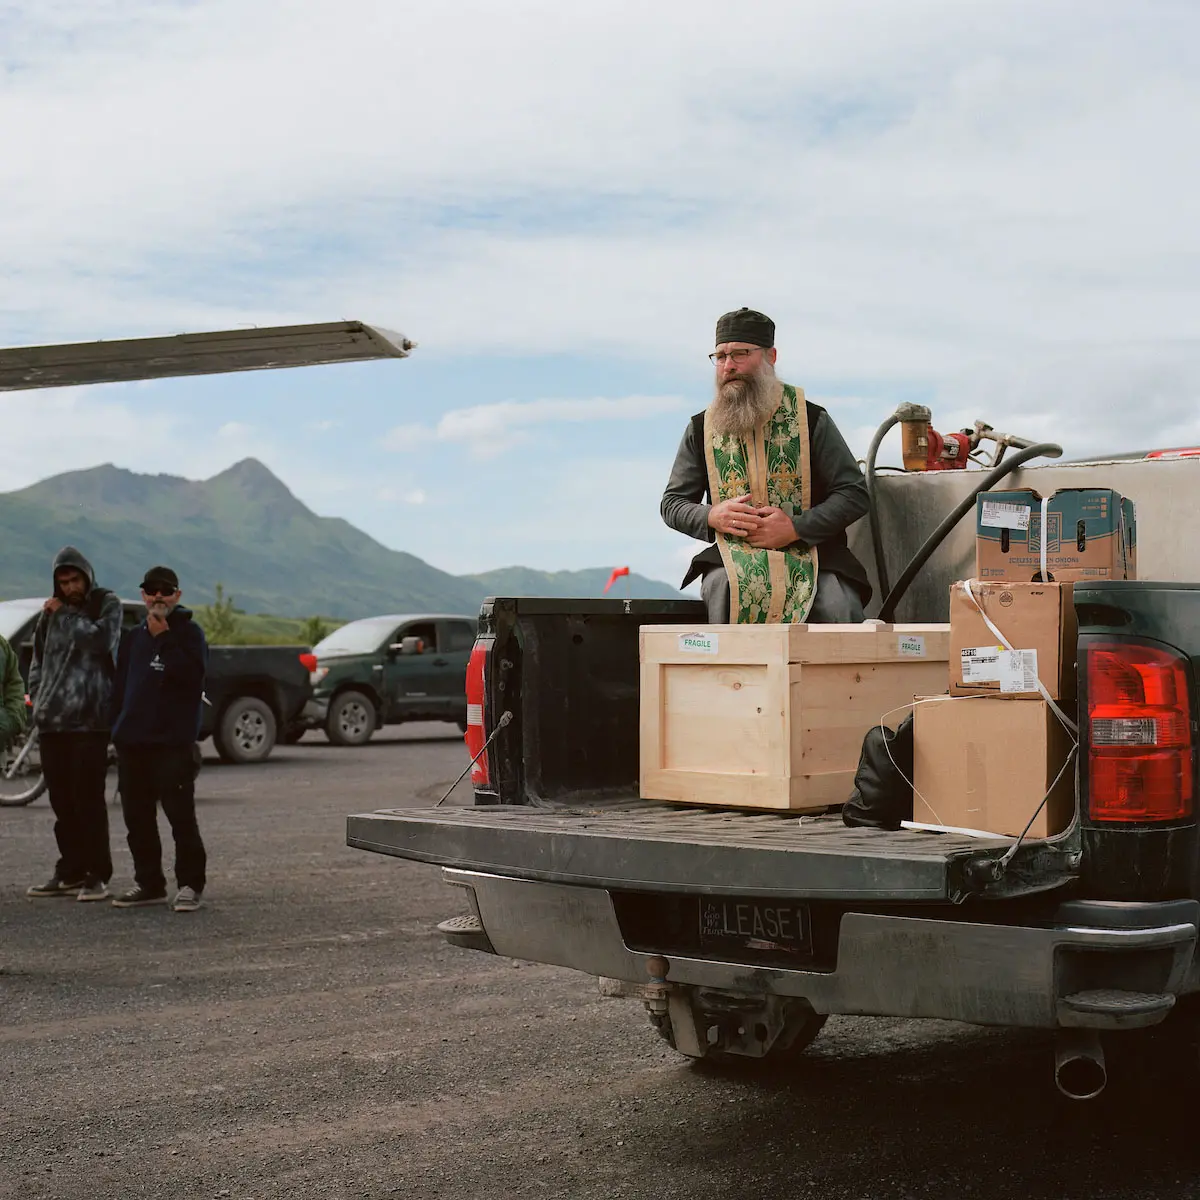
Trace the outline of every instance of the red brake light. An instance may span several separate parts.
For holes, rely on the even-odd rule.
[[[318,661],[316,656],[311,653],[303,653],[298,656],[300,662],[307,671],[311,673],[316,670]]]
[[[1193,776],[1192,719],[1187,660],[1171,651],[1130,642],[1091,643],[1085,647],[1088,698],[1087,727],[1089,762],[1089,813],[1093,820],[1116,822],[1158,822],[1184,819],[1193,813]]]
[[[485,683],[485,664],[487,656],[487,644],[477,641],[469,657],[466,675],[467,727],[464,737],[467,749],[470,756],[481,755],[471,768],[471,780],[473,784],[487,786],[490,781],[487,754],[479,754],[487,740],[484,723]]]

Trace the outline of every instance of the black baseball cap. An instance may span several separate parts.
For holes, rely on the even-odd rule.
[[[146,572],[141,587],[142,591],[150,592],[156,589],[168,588],[172,593],[179,590],[179,580],[177,574],[171,569],[162,565],[153,567]]]

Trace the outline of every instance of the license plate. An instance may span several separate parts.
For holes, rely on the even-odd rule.
[[[811,925],[807,906],[799,903],[747,898],[719,897],[705,897],[700,899],[699,930],[701,945],[711,949],[773,951],[808,957],[812,952]]]

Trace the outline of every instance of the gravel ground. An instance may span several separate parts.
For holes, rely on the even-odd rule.
[[[23,898],[25,886],[48,875],[54,857],[48,805],[0,811],[0,1198],[51,1198],[476,1197],[790,1198],[794,1197],[1200,1197],[1195,1099],[1177,1070],[1137,1051],[1114,1062],[1115,1082],[1095,1105],[1067,1105],[1052,1089],[1050,1041],[1043,1035],[927,1022],[833,1018],[800,1065],[765,1076],[689,1065],[657,1039],[636,1003],[600,999],[592,981],[574,973],[448,948],[431,928],[461,906],[434,869],[349,850],[344,845],[344,816],[353,810],[430,804],[466,764],[461,741],[450,726],[423,725],[388,734],[362,750],[337,750],[313,734],[258,768],[207,763],[198,783],[200,819],[210,853],[209,905],[194,915]],[[130,881],[119,811],[112,814],[118,886]]]

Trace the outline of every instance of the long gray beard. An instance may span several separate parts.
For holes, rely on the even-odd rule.
[[[744,439],[766,423],[774,411],[778,401],[774,368],[765,362],[753,375],[717,385],[715,397],[710,408],[711,429],[717,434],[730,435]]]

